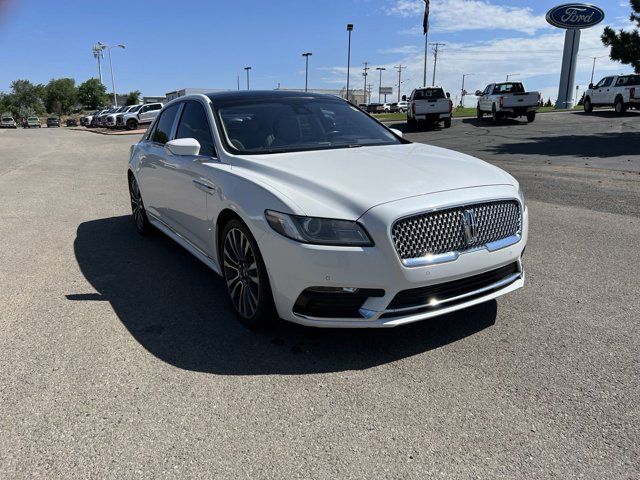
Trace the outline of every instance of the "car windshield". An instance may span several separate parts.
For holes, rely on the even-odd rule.
[[[212,104],[223,130],[223,137],[231,150],[245,154],[260,154],[322,149],[348,148],[379,145],[389,145],[402,143],[395,135],[353,105],[339,99],[294,96],[290,97],[280,97],[250,98],[231,98],[216,100]]]
[[[13,120],[12,117],[8,117],[4,116],[3,118],[2,116],[2,121],[11,121]]]

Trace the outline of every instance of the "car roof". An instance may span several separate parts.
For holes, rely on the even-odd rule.
[[[281,90],[254,90],[250,91],[242,91],[214,92],[205,94],[212,102],[230,100],[263,100],[283,98],[305,98],[341,100],[339,97],[333,95],[304,92]]]

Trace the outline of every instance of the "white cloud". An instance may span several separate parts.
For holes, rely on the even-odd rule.
[[[435,0],[430,3],[430,27],[432,32],[444,33],[471,30],[506,30],[519,31],[531,35],[541,29],[550,28],[543,15],[535,15],[532,8],[497,5],[485,0]],[[385,14],[406,17],[417,17],[419,24],[403,33],[422,34],[422,14],[424,10],[424,0],[393,0],[392,4],[385,8]]]

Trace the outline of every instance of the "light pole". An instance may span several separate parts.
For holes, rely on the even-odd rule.
[[[99,80],[101,84],[103,83],[102,79],[102,75],[101,60],[103,57],[103,50],[102,46],[99,42],[98,44],[94,45],[92,49],[94,58],[96,58],[98,62],[99,76]]]
[[[596,61],[597,59],[606,57],[606,55],[602,56],[598,56],[590,57],[587,58],[591,58],[593,61],[592,71],[591,76],[590,84],[593,84],[595,69]]]
[[[506,82],[508,82],[510,77],[518,76],[521,74],[517,73],[513,73],[511,74],[507,74],[506,78]]]
[[[349,90],[350,70],[350,64],[351,42],[351,31],[352,33],[354,27],[353,24],[347,24],[348,38],[348,56],[347,73],[346,94],[346,98],[348,102],[349,100]]]
[[[465,87],[465,79],[467,76],[471,76],[475,74],[472,73],[467,73],[469,74],[463,74],[462,79],[462,84],[461,95],[460,106],[463,107],[464,107]]]
[[[246,70],[247,86],[247,90],[250,90],[250,84],[249,75],[249,71],[253,68],[250,66],[246,66],[248,67],[244,67],[245,72]]]
[[[120,44],[112,46],[109,46],[98,41],[98,44],[102,50],[108,50],[109,56],[109,60],[113,92],[114,106],[117,106],[117,98],[115,82],[112,63],[112,59],[111,50],[114,48],[120,48],[125,49],[125,44]]]
[[[382,67],[376,67],[376,71],[377,69],[380,73],[379,80],[379,99],[378,103],[380,103],[381,97],[382,79],[382,72],[386,70],[386,68]],[[385,99],[386,101],[386,97],[385,95]]]
[[[306,58],[305,59],[305,92],[309,91],[308,90],[308,70],[309,60],[309,56],[313,56],[311,52],[306,52],[301,55]]]

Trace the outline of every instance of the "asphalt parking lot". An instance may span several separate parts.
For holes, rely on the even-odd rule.
[[[640,283],[638,279],[640,224],[640,114],[619,118],[606,111],[593,114],[541,114],[533,125],[509,121],[497,126],[473,119],[455,120],[451,129],[407,133],[407,138],[463,151],[505,168],[520,180],[529,201],[531,229],[525,260],[527,286],[517,293],[462,312],[394,330],[376,331],[319,330],[281,324],[266,332],[249,332],[236,323],[226,302],[222,281],[160,233],[147,239],[137,236],[131,221],[125,173],[128,149],[137,136],[107,136],[68,129],[0,131],[0,478],[282,478],[631,479],[640,478]]]

